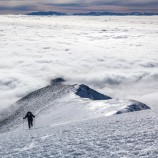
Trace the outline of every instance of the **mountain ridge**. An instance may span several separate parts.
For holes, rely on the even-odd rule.
[[[107,11],[101,12],[94,12],[78,13],[65,13],[61,12],[49,11],[46,12],[42,11],[39,11],[35,12],[27,13],[26,15],[42,16],[151,16],[158,15],[158,13],[145,12],[141,13],[143,12],[130,12],[125,13],[119,12],[121,13],[111,12],[105,12]]]
[[[124,113],[137,111],[142,110],[150,109],[150,107],[142,103],[137,101],[125,100],[113,99],[110,97],[100,93],[83,84],[77,85],[65,84],[65,79],[59,79],[52,80],[50,85],[47,86],[30,93],[16,102],[15,104],[17,109],[8,115],[5,119],[0,121],[0,134],[8,130],[13,129],[19,126],[23,122],[21,122],[23,117],[27,111],[31,111],[42,120],[44,120],[45,124],[48,125],[54,123],[54,124],[75,121],[108,116],[116,114],[120,114]]]

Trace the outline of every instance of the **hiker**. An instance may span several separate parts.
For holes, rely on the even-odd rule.
[[[26,116],[22,119],[26,119],[27,117],[28,121],[28,125],[29,129],[33,126],[33,116],[35,119],[35,116],[31,113],[33,112],[27,112]]]

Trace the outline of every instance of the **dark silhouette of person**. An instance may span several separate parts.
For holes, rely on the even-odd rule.
[[[28,125],[29,129],[33,126],[33,118],[35,118],[35,116],[31,113],[33,112],[28,111],[30,112],[27,112],[26,116],[22,119],[26,119],[27,117],[28,121]]]

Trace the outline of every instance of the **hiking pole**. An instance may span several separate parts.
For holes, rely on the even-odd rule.
[[[36,129],[36,126],[35,121],[36,123],[35,119],[34,117],[34,125]]]

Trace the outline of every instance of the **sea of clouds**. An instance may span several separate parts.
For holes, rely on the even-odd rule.
[[[33,91],[49,84],[51,79],[58,77],[63,77],[68,83],[83,83],[105,94],[115,98],[129,99],[133,99],[141,101],[151,106],[156,106],[158,101],[158,43],[158,19],[156,16],[150,17],[71,17],[42,17],[20,16],[0,16],[0,114],[3,115],[5,110],[9,110],[13,107],[12,105],[19,99]]]

